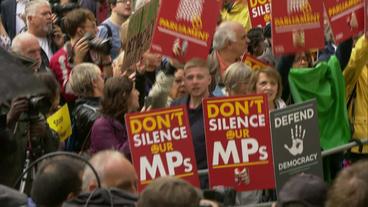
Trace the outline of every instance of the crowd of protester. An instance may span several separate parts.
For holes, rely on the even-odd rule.
[[[319,122],[321,138],[321,150],[329,149],[346,143],[350,140],[362,140],[368,138],[368,61],[368,40],[365,35],[353,37],[336,46],[331,38],[331,30],[326,30],[326,47],[316,51],[309,51],[277,57],[272,54],[271,26],[251,28],[247,0],[224,0],[211,48],[207,60],[196,58],[183,62],[147,50],[137,63],[127,68],[123,67],[129,20],[133,12],[149,1],[145,0],[62,0],[50,2],[46,0],[1,0],[1,11],[0,40],[2,49],[6,50],[48,88],[48,94],[33,94],[15,97],[7,102],[1,103],[0,150],[0,206],[74,207],[79,206],[134,206],[143,207],[220,206],[225,203],[207,200],[201,191],[180,178],[162,177],[153,181],[140,194],[137,189],[138,177],[132,163],[124,117],[128,113],[181,105],[187,108],[197,165],[198,169],[207,169],[205,134],[202,101],[206,97],[239,96],[262,93],[267,95],[269,111],[284,108],[288,105],[316,98],[318,103]],[[342,153],[338,153],[323,159],[325,179],[313,175],[301,174],[290,179],[276,196],[275,190],[259,190],[236,193],[233,205],[245,205],[271,201],[278,207],[305,206],[318,206],[337,207],[341,206],[362,207],[368,205],[368,174],[364,172],[368,166],[368,145],[363,145]],[[46,119],[63,105],[68,104],[72,125],[72,135],[62,143],[57,134],[48,126]],[[88,159],[96,171],[97,175],[83,162],[68,156],[52,157],[41,162],[20,181],[19,176],[30,163],[49,152],[64,151],[77,153]],[[241,61],[244,54],[252,55],[269,66],[256,71]],[[32,108],[31,99],[48,103],[41,110]],[[202,190],[209,188],[208,176],[201,174],[200,185]],[[108,51],[101,46],[106,39],[111,39],[111,47]],[[69,9],[55,14],[57,6]]]

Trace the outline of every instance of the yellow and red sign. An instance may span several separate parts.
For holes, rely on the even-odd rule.
[[[364,0],[324,0],[324,3],[330,23],[334,38],[336,44],[338,44],[354,35],[359,33],[364,30]]]
[[[265,95],[253,95],[255,96],[233,97],[207,99],[203,100],[204,120],[206,138],[207,154],[209,174],[209,180],[211,188],[219,186],[232,187],[239,191],[248,190],[273,188],[275,186],[272,149],[267,98]]]
[[[252,27],[262,27],[266,26],[267,23],[271,21],[271,0],[248,0],[248,5],[249,13],[251,21]]]
[[[245,53],[242,59],[243,63],[247,65],[251,68],[255,70],[264,68],[268,67],[272,67],[271,66],[267,64],[260,60],[259,60],[253,56],[246,54]]]
[[[127,114],[125,118],[128,133],[133,165],[139,174],[139,183],[138,187],[140,191],[154,179],[163,176],[175,176],[184,179],[195,186],[199,187],[199,182],[195,156],[194,151],[190,127],[187,112],[185,107],[180,107],[170,108],[145,112]]]

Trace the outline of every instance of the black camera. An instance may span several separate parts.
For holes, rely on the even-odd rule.
[[[39,112],[40,113],[44,115],[48,113],[52,104],[50,100],[47,96],[39,95],[35,95],[37,96],[32,96],[28,98],[29,104],[29,110],[30,118],[32,118],[34,116],[38,116]]]
[[[56,20],[55,25],[58,25],[65,34],[65,27],[63,23],[63,17],[69,12],[77,8],[79,8],[79,4],[75,2],[71,2],[66,4],[61,4],[57,1],[50,1],[50,3],[52,6],[52,12],[56,15],[57,19]],[[54,33],[55,29],[53,25],[53,32],[51,33]]]
[[[112,47],[112,42],[111,38],[103,39],[98,37],[94,37],[91,33],[86,33],[84,38],[88,41],[90,49],[91,49],[97,52],[105,55],[109,55]]]
[[[76,3],[71,2],[71,3],[64,4],[56,3],[52,4],[52,12],[55,13],[58,18],[62,18],[68,12],[73,10],[74,9],[79,8],[79,5]]]

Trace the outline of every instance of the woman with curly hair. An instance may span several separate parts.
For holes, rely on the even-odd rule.
[[[137,111],[139,107],[139,92],[135,88],[133,81],[124,76],[125,77],[114,77],[107,80],[105,84],[103,96],[101,103],[102,107],[101,111],[101,115],[95,122],[92,128],[91,135],[91,140],[90,151],[92,154],[105,149],[114,149],[121,152],[130,159],[130,153],[127,133],[124,121],[124,115],[129,112]]]

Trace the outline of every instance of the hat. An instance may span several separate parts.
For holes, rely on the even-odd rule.
[[[289,179],[287,183],[283,186],[279,193],[278,202],[277,206],[279,207],[285,204],[290,203],[297,203],[302,204],[307,207],[323,207],[326,200],[327,192],[328,187],[320,177],[310,174],[304,174],[304,173],[295,176]]]

